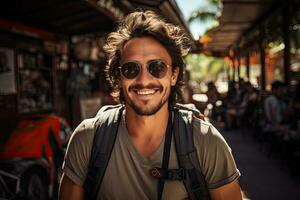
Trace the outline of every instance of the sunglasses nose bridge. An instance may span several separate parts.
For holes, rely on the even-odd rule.
[[[148,65],[146,64],[141,64],[140,67],[140,72],[137,77],[138,80],[144,80],[142,81],[146,80],[150,80],[154,78],[153,77],[148,70]]]

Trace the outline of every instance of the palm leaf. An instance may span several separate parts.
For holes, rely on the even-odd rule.
[[[218,13],[210,10],[206,8],[201,8],[193,12],[192,13],[188,20],[188,23],[191,23],[192,21],[199,20],[201,22],[205,22],[209,21],[216,20],[218,16]]]
[[[209,75],[210,74],[217,74],[223,71],[224,69],[224,61],[221,59],[215,58],[211,60],[207,67]]]
[[[221,3],[220,0],[206,0],[209,4],[215,7],[220,7]]]

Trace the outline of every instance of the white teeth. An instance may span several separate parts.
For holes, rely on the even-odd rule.
[[[155,90],[138,90],[137,93],[139,95],[145,95],[154,94],[155,92]]]

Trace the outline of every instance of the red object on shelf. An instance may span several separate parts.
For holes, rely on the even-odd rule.
[[[43,157],[49,161],[53,157],[53,153],[50,144],[49,134],[52,132],[60,149],[62,149],[62,141],[60,137],[60,132],[61,124],[64,124],[67,128],[68,126],[67,122],[63,119],[54,115],[41,114],[37,114],[21,121],[17,126],[15,130],[10,136],[9,138],[1,148],[0,155],[0,160],[5,160],[17,158],[43,158]]]

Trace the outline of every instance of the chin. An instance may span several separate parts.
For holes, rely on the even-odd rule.
[[[143,116],[150,116],[155,114],[162,109],[165,104],[167,103],[167,99],[165,100],[160,102],[156,105],[138,105],[135,103],[131,101],[127,102],[127,103],[132,109],[136,114]]]
[[[150,116],[155,114],[159,111],[161,107],[157,108],[152,108],[148,109],[142,108],[133,108],[133,110],[134,110],[136,114],[143,116]]]

